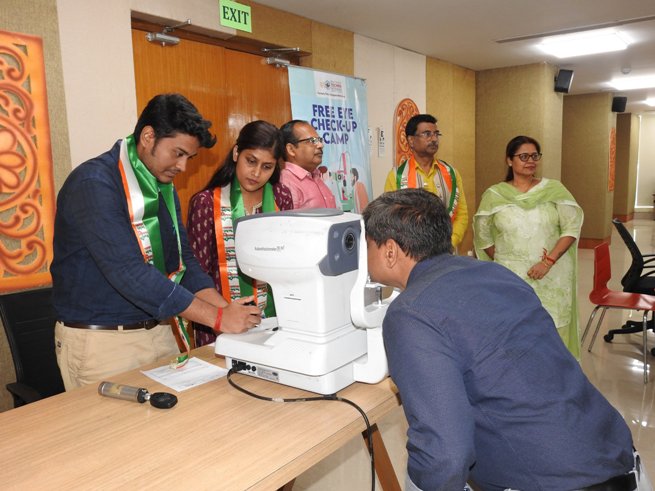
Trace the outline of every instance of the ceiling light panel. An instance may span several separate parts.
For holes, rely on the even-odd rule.
[[[545,39],[537,45],[541,50],[558,58],[566,58],[601,53],[624,50],[630,44],[630,40],[623,34],[614,29],[602,29],[549,37]]]
[[[626,90],[632,90],[650,88],[655,88],[655,75],[644,75],[640,76],[627,76],[615,78],[608,83],[617,90],[621,91]]]

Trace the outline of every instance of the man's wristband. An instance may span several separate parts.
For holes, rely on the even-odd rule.
[[[221,325],[223,313],[223,308],[218,307],[218,311],[217,316],[214,323],[213,330],[218,333],[221,329]]]

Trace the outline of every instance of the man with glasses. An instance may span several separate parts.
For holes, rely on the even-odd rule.
[[[504,491],[565,490],[652,490],[647,474],[633,448],[630,427],[588,379],[561,341],[552,320],[532,288],[504,266],[451,254],[450,218],[440,199],[421,189],[406,189],[384,194],[371,202],[363,213],[366,233],[368,269],[372,280],[402,290],[384,315],[383,334],[390,375],[398,388],[409,426],[406,490],[462,490],[469,479],[476,489]]]
[[[405,131],[409,146],[412,151],[412,157],[400,163],[397,168],[391,169],[385,184],[385,192],[408,188],[421,188],[431,192],[439,197],[446,206],[453,225],[452,236],[452,243],[455,248],[461,243],[468,226],[468,213],[461,175],[452,166],[436,157],[439,146],[439,139],[442,135],[437,126],[437,119],[429,114],[420,114],[412,117],[407,123]]]
[[[280,183],[287,187],[291,191],[294,209],[313,208],[337,208],[335,197],[322,179],[321,173],[318,169],[322,161],[324,142],[313,127],[307,121],[299,120],[293,120],[286,123],[280,128],[283,136],[285,165],[280,174]]]

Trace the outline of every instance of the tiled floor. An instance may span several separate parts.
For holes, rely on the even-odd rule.
[[[630,315],[628,311],[608,310],[591,353],[586,352],[593,333],[591,328],[586,340],[581,359],[583,369],[592,382],[619,411],[631,428],[635,444],[641,454],[651,478],[655,475],[655,358],[649,352],[650,380],[646,386],[643,382],[642,334],[616,335],[611,343],[604,342],[602,336],[609,328],[619,328]],[[593,283],[593,250],[579,250],[578,294],[580,315],[581,333],[594,306],[587,298]],[[631,263],[630,254],[618,234],[613,230],[610,249],[612,265],[612,279],[609,286],[614,289],[621,290],[620,280]],[[625,224],[631,232],[643,254],[655,254],[655,220],[645,219],[636,219]],[[649,349],[655,346],[655,335],[649,330]],[[643,314],[634,312],[631,318],[640,321]]]

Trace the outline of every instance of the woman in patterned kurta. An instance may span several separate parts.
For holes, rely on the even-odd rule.
[[[473,220],[474,242],[477,257],[483,260],[492,260],[507,267],[530,284],[551,316],[564,342],[574,356],[579,359],[580,348],[578,328],[577,291],[577,244],[583,219],[583,211],[569,192],[559,181],[534,177],[541,155],[539,142],[529,137],[519,136],[509,142],[506,152],[508,171],[506,181],[492,186],[483,194],[479,208]]]
[[[206,187],[191,198],[190,202],[187,229],[190,244],[202,268],[213,278],[216,288],[229,302],[241,297],[254,295],[267,316],[274,315],[274,307],[268,298],[266,285],[258,284],[253,287],[253,280],[242,273],[228,275],[228,270],[232,269],[237,272],[234,254],[232,221],[244,215],[272,211],[293,209],[291,192],[278,182],[280,173],[279,162],[282,156],[282,143],[280,131],[273,125],[264,121],[254,121],[244,126],[240,132],[235,145],[226,157],[225,162],[212,177]],[[208,326],[194,325],[195,343],[199,346],[213,342],[217,336]],[[220,243],[216,239],[217,235],[221,237]],[[261,289],[264,295],[258,295]]]

